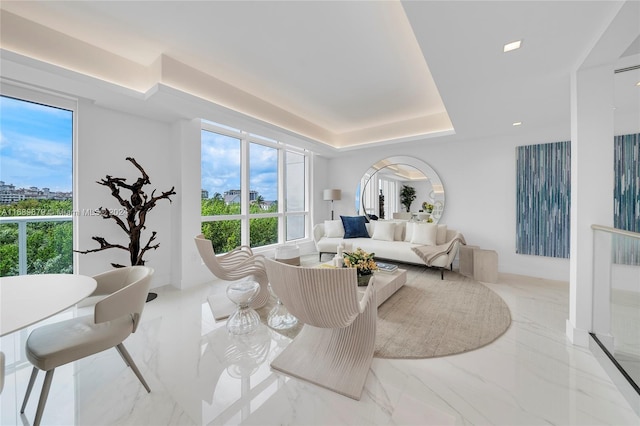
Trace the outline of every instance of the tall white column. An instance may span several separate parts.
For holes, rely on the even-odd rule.
[[[181,290],[214,278],[204,265],[195,245],[194,238],[201,231],[201,172],[200,168],[201,156],[201,128],[199,119],[178,121],[172,126],[173,156],[173,170],[167,171],[173,174],[176,184],[176,212],[172,218],[172,225],[174,246],[172,250],[172,284]]]
[[[614,70],[612,64],[607,64],[579,70],[573,73],[571,81],[571,109],[572,113],[571,146],[571,208],[570,291],[570,313],[566,328],[567,336],[573,344],[584,346],[588,346],[588,333],[592,327],[593,238],[592,224],[613,226],[613,142],[614,132],[613,109],[614,95],[613,86]]]

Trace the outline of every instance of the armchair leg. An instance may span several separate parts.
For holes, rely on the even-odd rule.
[[[53,378],[53,374],[56,369],[53,369],[46,372],[38,405],[34,421],[33,426],[39,426],[41,421],[51,384]]]
[[[24,413],[28,400],[37,376],[39,370],[35,367],[33,367],[32,371],[28,385],[20,412],[20,413]]]
[[[128,352],[122,343],[121,343],[116,346],[116,348],[122,357],[125,361],[125,362],[132,370],[142,384],[144,386],[148,393],[150,393],[150,389],[147,383]]]
[[[53,377],[54,369],[53,369],[46,372],[45,378],[43,383],[34,421],[32,426],[37,426],[40,424]],[[20,412],[22,414],[24,413],[27,403],[38,373],[38,370],[35,366],[33,369]]]

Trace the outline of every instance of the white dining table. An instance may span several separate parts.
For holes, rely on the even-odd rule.
[[[87,297],[95,290],[97,283],[93,277],[74,274],[40,274],[38,275],[24,275],[0,278],[0,337],[27,327],[65,310]]]

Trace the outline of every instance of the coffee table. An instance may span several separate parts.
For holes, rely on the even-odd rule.
[[[374,272],[375,281],[376,299],[378,307],[406,283],[407,275],[407,271],[399,268],[393,272],[386,272],[378,271]],[[321,267],[333,268],[332,262],[328,262],[321,264]],[[364,293],[366,287],[359,287],[360,293]]]

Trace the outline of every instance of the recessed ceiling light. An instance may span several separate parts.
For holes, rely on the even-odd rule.
[[[518,41],[511,42],[504,45],[503,51],[504,53],[518,49],[522,46],[521,45],[522,40],[516,40]]]
[[[639,80],[636,84],[636,86],[640,86],[640,82]]]
[[[515,122],[511,125],[516,126],[518,126],[522,125],[522,122]]]

